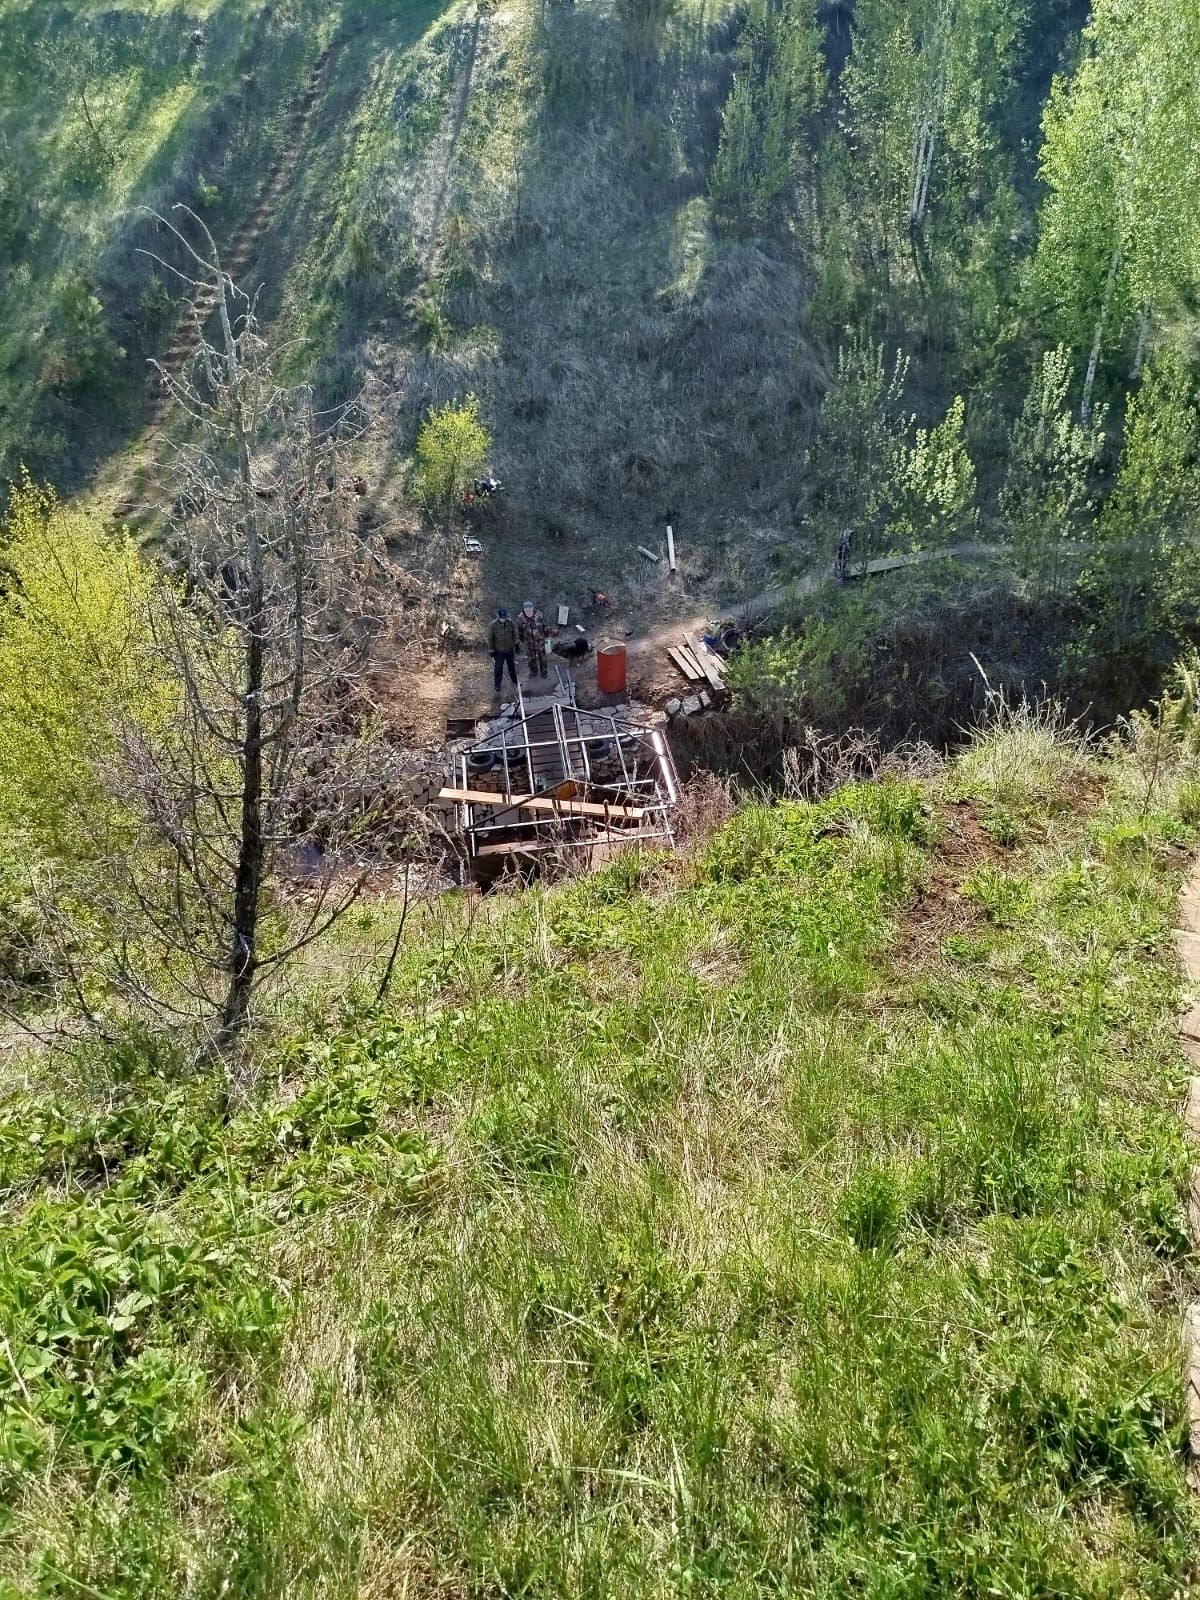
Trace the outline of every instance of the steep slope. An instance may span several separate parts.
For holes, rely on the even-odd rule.
[[[144,424],[154,391],[146,361],[165,354],[181,309],[180,285],[139,251],[145,247],[164,252],[164,238],[146,218],[145,207],[165,213],[180,201],[202,213],[222,247],[241,231],[267,176],[286,158],[314,64],[341,24],[341,15],[295,0],[264,7],[231,0],[182,8],[159,3],[71,7],[4,0],[0,14],[0,283],[5,322],[0,337],[0,476],[9,477],[23,461],[35,475],[71,487]]]
[[[1186,1485],[1177,1322],[1188,1270],[1174,926],[1178,884],[1197,836],[1195,768],[1139,750],[1100,761],[1021,714],[936,776],[848,787],[823,803],[744,807],[686,861],[634,858],[555,892],[422,908],[410,925],[388,1001],[365,1005],[375,974],[345,992],[329,958],[299,1000],[305,1016],[264,1045],[261,1090],[224,1117],[221,1085],[132,1052],[84,1054],[8,1099],[0,1123],[5,1219],[0,1269],[5,1437],[0,1579],[18,1593],[309,1595],[1128,1595],[1169,1600],[1194,1577],[1195,1514]],[[379,904],[342,937],[346,966],[390,943],[397,908]]]
[[[403,505],[388,498],[427,408],[476,390],[495,436],[494,466],[508,488],[474,565],[455,546],[413,542],[409,552],[429,591],[446,596],[445,616],[467,627],[490,602],[526,591],[578,604],[591,586],[657,610],[672,598],[634,553],[671,518],[679,525],[685,577],[696,594],[760,578],[793,534],[805,436],[822,375],[805,339],[805,257],[790,243],[718,241],[707,197],[708,168],[732,67],[732,29],[710,10],[689,7],[664,59],[638,71],[625,54],[620,20],[610,8],[545,8],[520,0],[453,10],[410,55],[377,54],[357,118],[357,137],[326,196],[327,220],[286,287],[287,314],[313,331],[326,396],[352,394],[366,376],[392,389],[392,454],[379,462],[381,517],[403,519]]]

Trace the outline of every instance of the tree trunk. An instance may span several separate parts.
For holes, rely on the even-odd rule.
[[[265,854],[263,827],[263,753],[262,698],[264,681],[265,580],[250,449],[250,435],[240,386],[241,374],[225,293],[225,279],[218,273],[218,297],[234,400],[232,408],[244,509],[246,549],[250,590],[246,634],[244,702],[245,717],[241,764],[241,815],[229,960],[230,978],[218,1043],[225,1049],[236,1041],[248,1021],[250,1002],[258,967],[257,930]]]
[[[262,732],[261,699],[263,684],[263,602],[261,574],[252,579],[250,628],[246,654],[245,730],[243,739],[241,817],[230,957],[230,982],[218,1040],[223,1048],[233,1044],[246,1025],[257,968],[257,928],[264,856],[262,817]]]
[[[1091,425],[1094,388],[1112,296],[1121,256],[1119,240],[1113,250],[1086,374],[1081,409],[1081,422],[1085,428]]]

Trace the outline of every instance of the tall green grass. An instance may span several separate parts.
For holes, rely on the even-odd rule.
[[[404,947],[390,1003],[380,1010],[345,998],[327,1025],[281,1026],[263,1045],[259,1091],[223,1122],[214,1083],[176,1074],[167,1045],[81,1055],[10,1096],[0,1128],[7,1229],[0,1244],[0,1392],[4,1405],[0,1579],[15,1594],[334,1596],[1178,1596],[1194,1577],[1177,1342],[1178,1305],[1192,1268],[1180,1209],[1187,1163],[1176,1110],[1185,1072],[1172,1030],[1178,987],[1168,931],[1192,829],[1114,763],[1015,723],[934,782],[854,786],[817,805],[748,806],[689,859],[631,858],[557,890],[428,909]],[[367,946],[395,911],[371,907],[352,936]],[[333,1012],[330,988],[306,997],[312,1015]],[[1011,762],[1026,746],[1039,754],[1018,783]]]

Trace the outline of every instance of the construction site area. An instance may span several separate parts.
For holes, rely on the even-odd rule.
[[[434,778],[427,764],[422,802],[437,812],[471,879],[485,887],[506,872],[527,873],[554,865],[598,865],[630,845],[672,848],[680,782],[672,741],[684,727],[730,706],[728,675],[733,657],[775,608],[829,583],[874,577],[956,552],[926,552],[867,561],[850,561],[847,544],[833,568],[725,608],[720,622],[698,618],[665,625],[651,635],[618,639],[603,625],[595,648],[564,604],[547,634],[549,673],[512,682],[509,700],[487,693],[486,672],[476,653],[442,679],[441,720],[427,719],[429,755],[444,750]],[[675,533],[668,527],[663,554],[668,573],[675,573]],[[429,711],[430,680],[417,686]]]
[[[475,880],[485,884],[509,867],[529,867],[543,859],[572,856],[586,865],[596,865],[624,847],[651,843],[670,848],[673,838],[671,817],[679,796],[678,779],[665,732],[637,709],[584,709],[576,704],[573,683],[564,671],[551,692],[527,698],[518,690],[516,702],[483,726],[479,737],[455,740],[447,750],[446,781],[435,802],[450,813]]]
[[[585,639],[561,640],[568,619],[561,608],[547,675],[512,684],[512,698],[481,711],[458,708],[445,716],[445,752],[438,783],[430,783],[422,798],[439,813],[474,881],[486,885],[507,870],[527,871],[557,862],[596,866],[629,845],[673,846],[672,815],[679,800],[679,780],[670,743],[670,724],[717,708],[728,700],[724,679],[728,651],[741,640],[732,624],[706,640],[686,628],[675,645],[666,638],[640,642],[632,652],[626,643],[603,639],[596,651]],[[631,661],[640,686],[651,694],[631,694]],[[473,682],[463,685],[471,706]],[[564,642],[566,656],[554,652]]]

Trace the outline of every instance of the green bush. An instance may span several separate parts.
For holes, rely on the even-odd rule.
[[[479,417],[479,404],[475,394],[469,394],[460,404],[448,403],[430,412],[418,435],[416,454],[420,482],[428,504],[442,510],[449,509],[474,473],[484,462],[492,442],[490,433]]]
[[[109,379],[117,363],[124,359],[126,352],[112,338],[103,306],[88,278],[77,276],[69,279],[61,291],[58,304],[57,335],[43,373],[43,380],[47,386],[61,391],[98,385]]]

